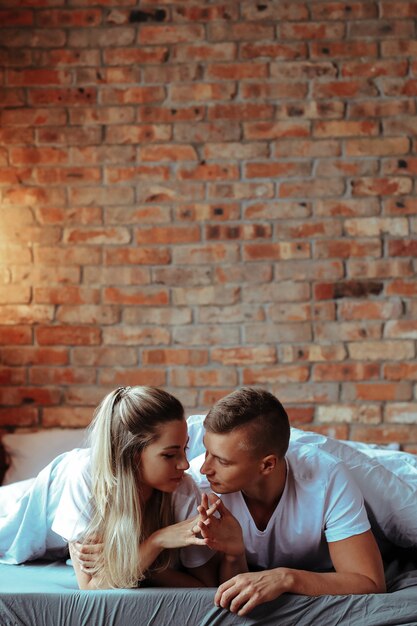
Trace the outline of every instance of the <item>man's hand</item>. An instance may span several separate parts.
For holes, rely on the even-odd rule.
[[[228,556],[234,557],[243,555],[245,551],[243,540],[241,525],[220,500],[216,501],[218,517],[214,515],[212,510],[214,503],[209,510],[204,506],[205,502],[203,498],[202,505],[198,507],[201,519],[198,524],[198,529],[207,546],[216,551],[222,552]]]
[[[258,572],[250,572],[237,575],[219,586],[214,599],[215,604],[241,616],[246,615],[258,605],[275,599],[287,591],[290,585],[290,580],[289,571],[284,568],[277,568],[277,569]]]

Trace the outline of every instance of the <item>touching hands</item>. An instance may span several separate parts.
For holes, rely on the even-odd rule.
[[[219,499],[213,502],[216,497],[210,493],[211,507],[209,507],[209,497],[203,493],[202,503],[198,508],[200,519],[198,523],[198,529],[206,545],[212,549],[221,552],[230,557],[242,556],[245,552],[241,527],[239,523],[236,519]],[[213,515],[214,511],[211,511],[215,503],[218,516]]]
[[[203,497],[204,506],[198,506],[198,515],[183,521],[158,530],[154,534],[157,543],[161,549],[168,549],[185,547],[191,545],[197,545],[204,546],[208,545],[201,533],[201,529],[200,524],[204,524],[218,509],[220,502],[218,498],[209,505],[207,496]]]

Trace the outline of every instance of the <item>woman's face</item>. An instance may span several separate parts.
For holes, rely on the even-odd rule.
[[[141,471],[140,476],[143,493],[146,500],[149,497],[154,489],[170,493],[176,490],[182,479],[185,471],[190,467],[186,457],[186,448],[188,440],[187,425],[185,420],[176,420],[167,423],[161,426],[159,437],[145,448],[141,454],[140,465]]]

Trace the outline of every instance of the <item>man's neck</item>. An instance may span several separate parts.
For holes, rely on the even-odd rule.
[[[273,514],[280,501],[285,488],[287,473],[287,467],[285,459],[282,459],[276,467],[275,470],[255,483],[242,490],[242,495],[244,498],[249,511],[255,523],[259,530],[264,530]]]

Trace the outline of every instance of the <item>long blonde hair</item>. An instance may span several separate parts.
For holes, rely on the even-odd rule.
[[[128,387],[117,389],[106,396],[96,410],[90,429],[92,491],[91,496],[92,516],[84,538],[98,537],[103,544],[103,554],[96,575],[105,577],[111,587],[126,588],[136,587],[146,574],[141,565],[140,545],[152,532],[173,522],[171,499],[171,494],[155,491],[145,507],[141,497],[140,458],[143,449],[158,438],[161,426],[167,422],[184,419],[184,410],[178,399],[163,390],[151,387]],[[152,569],[165,569],[171,562],[171,552],[166,551],[161,553]]]

